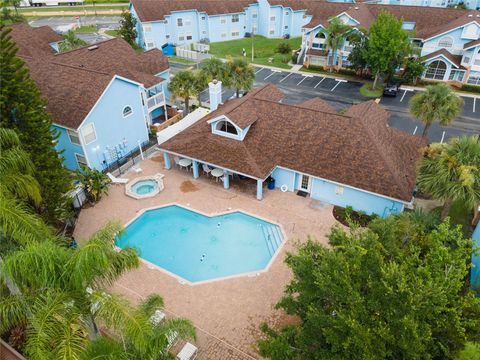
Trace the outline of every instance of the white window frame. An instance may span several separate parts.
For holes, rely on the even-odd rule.
[[[231,35],[233,37],[239,37],[240,35],[240,31],[238,30],[232,30]]]
[[[170,34],[166,34],[165,37],[166,39],[170,39]]]
[[[149,39],[145,38],[145,45],[147,49],[148,50],[156,47],[155,41],[153,39]]]
[[[81,128],[81,134],[83,139],[84,145],[88,145],[96,141],[97,139],[96,131],[95,127],[93,123],[88,123],[90,124],[87,124]],[[87,136],[91,135],[89,134],[85,135],[87,128],[91,128],[92,130],[92,134],[94,135],[94,139],[89,141],[87,141]]]
[[[152,26],[150,25],[143,25],[143,31],[146,32],[151,32],[152,30]]]
[[[227,37],[227,33],[225,32],[221,32],[220,37],[222,38],[226,38]]]
[[[234,23],[238,23],[240,19],[240,15],[238,14],[232,14],[231,18],[231,22]]]
[[[124,106],[122,110],[122,114],[123,118],[126,118],[132,115],[133,115],[134,111],[133,112],[133,107],[129,105],[125,105],[127,106]],[[130,111],[126,116],[124,112],[127,107],[130,108]]]
[[[220,24],[226,24],[227,20],[226,21],[226,17],[221,17],[220,20]]]
[[[69,129],[65,129],[67,130],[67,134],[69,138],[71,144],[80,145],[81,147],[81,143],[80,134],[75,130]],[[79,141],[75,141],[72,139],[76,138]]]
[[[178,41],[185,41],[185,33],[179,33],[178,36]]]
[[[193,36],[191,32],[187,33],[185,33],[185,40],[188,41],[192,40],[193,38]]]
[[[451,48],[453,47],[454,39],[450,36],[443,36],[438,42],[438,47],[448,49],[446,48]],[[442,43],[443,41],[443,45]]]
[[[177,18],[176,20],[177,27],[183,27],[184,25],[183,18]]]
[[[335,194],[341,196],[344,194],[344,187],[342,186],[337,185],[335,189]]]
[[[275,29],[271,29],[273,28],[269,29],[269,35],[275,35]]]
[[[76,153],[74,153],[77,164],[80,169],[82,164],[83,165],[87,167],[88,167],[88,164],[86,156],[82,154]],[[80,162],[79,157],[83,157],[85,160],[85,162]]]
[[[191,26],[192,20],[190,17],[186,17],[184,20],[184,26]]]
[[[252,19],[257,19],[258,15],[256,11],[254,12],[252,12]]]
[[[276,20],[276,19],[275,15],[271,16],[270,17],[270,22],[272,22]]]

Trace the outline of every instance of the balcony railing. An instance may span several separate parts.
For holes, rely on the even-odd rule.
[[[151,111],[155,109],[165,105],[165,96],[163,92],[160,92],[147,99],[147,107],[149,111]]]

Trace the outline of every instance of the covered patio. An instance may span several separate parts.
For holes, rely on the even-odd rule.
[[[231,179],[238,180],[249,185],[253,182],[257,188],[255,194],[257,200],[263,200],[263,185],[266,179],[261,179],[214,164],[187,157],[180,154],[165,151],[163,152],[164,166],[166,170],[172,169],[172,159],[173,161],[173,165],[187,170],[191,170],[193,179],[198,179],[201,175],[210,176],[218,182],[222,181],[224,189],[229,189],[231,185]]]

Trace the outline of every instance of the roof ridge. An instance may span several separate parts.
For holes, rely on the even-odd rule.
[[[397,168],[393,166],[389,161],[385,153],[381,147],[382,147],[377,138],[373,133],[372,129],[366,123],[365,118],[356,118],[360,120],[361,126],[365,129],[367,133],[377,150],[387,167],[394,176],[394,180],[397,185],[402,189],[405,185],[400,183],[405,181],[405,179],[402,175],[397,172]],[[363,104],[367,104],[368,110],[372,110],[372,106],[378,106],[373,99],[368,101]],[[391,133],[387,123],[386,131]],[[396,157],[396,153],[394,150],[392,155]],[[387,111],[387,120],[390,115]],[[388,146],[391,147],[391,142],[388,142]],[[382,107],[381,110],[385,111]],[[400,178],[397,176],[400,175]]]
[[[96,70],[91,69],[86,67],[80,66],[74,66],[69,64],[65,64],[60,62],[52,61],[45,61],[45,63],[50,63],[56,65],[62,66],[78,70],[81,70],[93,73],[110,76],[110,74],[106,72],[103,72]]]
[[[60,52],[53,55],[56,57],[60,57],[63,55],[72,53],[78,51],[82,50],[87,49],[90,47],[97,46],[111,41],[118,40],[118,38],[114,37],[116,38],[107,39],[100,41],[94,44],[88,44],[68,51]]]

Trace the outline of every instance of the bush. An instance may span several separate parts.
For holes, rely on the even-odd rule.
[[[354,211],[352,207],[348,206],[345,208],[335,206],[333,210],[333,215],[335,219],[344,225],[349,227],[353,224],[363,227],[365,227],[373,220],[378,218],[378,215],[374,214],[370,216],[365,213],[366,212],[360,211]]]
[[[80,181],[89,201],[94,203],[98,201],[102,195],[108,193],[108,184],[110,183],[110,179],[106,175],[99,171],[95,169],[91,169],[85,166],[82,166],[81,169],[76,171],[77,179]]]
[[[286,54],[290,53],[292,49],[290,44],[286,42],[283,42],[279,44],[277,48],[277,52],[281,54]]]
[[[292,54],[291,60],[293,64],[296,64],[298,60],[298,55],[299,54],[296,53]]]
[[[480,93],[480,86],[476,85],[468,84],[463,84],[460,89],[463,91],[473,92],[476,93]]]

